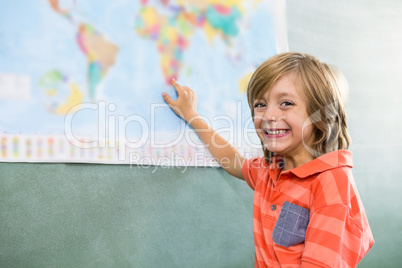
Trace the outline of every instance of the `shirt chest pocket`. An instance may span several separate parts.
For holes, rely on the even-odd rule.
[[[310,211],[307,209],[289,202],[285,201],[282,207],[281,212],[275,226],[274,230],[272,234],[273,240],[276,244],[286,247],[293,246],[304,242],[307,228],[309,221],[309,217]]]

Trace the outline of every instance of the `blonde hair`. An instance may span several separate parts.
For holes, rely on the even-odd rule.
[[[260,99],[267,91],[271,90],[273,86],[282,76],[290,74],[294,75],[295,79],[296,88],[302,92],[306,101],[307,113],[313,126],[313,140],[312,147],[306,147],[310,154],[315,158],[323,154],[340,149],[348,149],[350,142],[350,137],[348,133],[345,110],[346,96],[348,89],[346,81],[343,75],[338,69],[334,69],[310,55],[304,53],[288,52],[276,55],[262,63],[253,74],[248,84],[247,93],[248,102],[251,109],[251,113],[254,121],[254,109],[253,104],[255,99]],[[269,162],[270,153],[263,145],[265,159]]]

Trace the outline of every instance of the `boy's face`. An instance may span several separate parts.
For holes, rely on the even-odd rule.
[[[254,118],[254,124],[258,135],[266,148],[270,151],[294,160],[298,163],[302,163],[311,160],[311,156],[304,145],[310,146],[312,142],[312,129],[306,109],[306,103],[301,93],[295,86],[293,73],[281,77],[274,85],[271,90],[266,92],[261,99],[256,99],[253,104],[255,117]]]

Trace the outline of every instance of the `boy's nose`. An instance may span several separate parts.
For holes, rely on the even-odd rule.
[[[270,119],[267,120],[271,121],[276,122],[276,118],[275,115],[272,115]]]
[[[266,110],[264,114],[264,121],[271,122],[276,122],[278,120],[279,116],[278,111],[276,109],[270,108],[272,109],[266,109]]]

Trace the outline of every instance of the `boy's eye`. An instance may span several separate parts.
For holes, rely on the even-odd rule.
[[[283,101],[281,104],[281,106],[289,106],[293,105],[293,103],[289,101]]]
[[[254,108],[260,108],[265,107],[267,106],[263,103],[255,103],[254,106]]]

